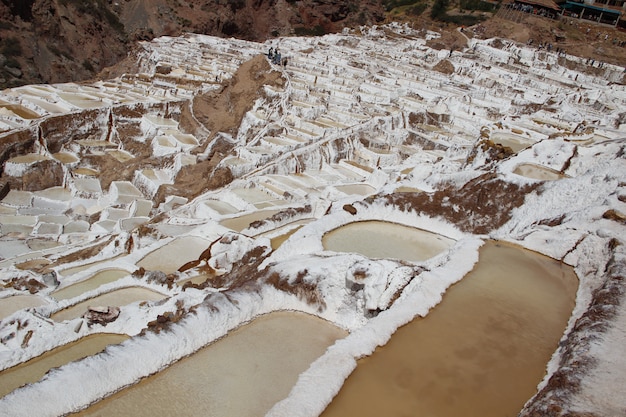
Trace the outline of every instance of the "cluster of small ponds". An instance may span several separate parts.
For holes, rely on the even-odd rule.
[[[480,260],[472,272],[446,292],[442,302],[425,317],[416,319],[398,330],[387,345],[378,348],[372,356],[363,359],[323,415],[401,415],[419,410],[426,415],[449,416],[462,414],[488,416],[514,415],[532,394],[545,373],[546,365],[563,332],[574,305],[577,282],[572,269],[551,259],[505,243],[487,242],[480,251]],[[261,415],[288,394],[298,375],[338,339],[346,336],[346,332],[331,323],[302,313],[280,312],[258,318],[166,369],[91,406],[80,415],[131,414],[138,416],[182,412],[186,415]],[[415,228],[382,221],[368,221],[347,224],[328,233],[322,239],[326,251],[359,253],[371,258],[393,258],[415,263],[435,256],[455,244],[454,240]],[[119,343],[129,336],[102,333],[57,348],[27,362],[0,372],[2,396],[22,385],[39,380],[48,369],[100,352],[109,344]],[[208,241],[197,237],[183,237],[173,241],[143,258],[138,265],[177,270],[182,258],[195,259],[207,247]],[[164,295],[138,286],[111,291],[57,312],[51,318],[57,322],[79,317],[89,305],[124,305],[139,301],[162,299]],[[128,275],[128,270],[110,267],[97,272],[89,279],[61,288],[50,295],[58,300],[69,299]],[[46,301],[35,296],[15,296],[0,300],[0,311],[5,317],[17,308],[32,307]],[[272,239],[272,245],[277,247],[303,225],[298,224]]]

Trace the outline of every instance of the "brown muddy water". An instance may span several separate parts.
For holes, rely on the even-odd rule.
[[[93,405],[77,415],[84,416],[127,416],[142,417],[167,416],[256,417],[264,415],[276,402],[286,397],[300,374],[331,345],[338,339],[345,337],[347,333],[328,322],[307,314],[291,312],[275,312],[258,318],[231,332],[225,337],[158,373]]]
[[[21,386],[39,381],[50,369],[96,354],[102,351],[109,345],[118,344],[129,338],[127,335],[117,334],[112,333],[108,334],[103,333],[88,336],[71,343],[56,348],[26,362],[0,372],[0,397],[4,396]]]
[[[385,346],[378,348],[371,356],[360,360],[356,368],[322,416],[358,416],[499,417],[516,416],[545,375],[547,364],[557,347],[573,309],[578,282],[572,268],[550,258],[508,244],[488,242],[480,250],[480,259],[474,270],[447,291],[442,300],[426,317],[416,319],[399,329]]]
[[[324,249],[339,252],[347,252],[358,253],[371,258],[386,258],[401,259],[409,261],[421,261],[426,260],[446,250],[454,244],[454,240],[421,229],[390,222],[375,220],[371,221],[361,221],[347,224],[325,234],[322,239]]]

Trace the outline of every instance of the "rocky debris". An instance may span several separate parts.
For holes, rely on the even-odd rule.
[[[98,324],[105,326],[110,323],[116,320],[120,314],[120,308],[115,306],[111,307],[111,306],[106,307],[98,306],[93,307],[88,307],[87,312],[82,316],[87,320],[89,325]]]
[[[46,287],[47,284],[45,285],[36,279],[27,277],[17,277],[12,279],[4,284],[4,288],[13,288],[17,290],[23,291],[27,291],[31,294],[35,294]]]

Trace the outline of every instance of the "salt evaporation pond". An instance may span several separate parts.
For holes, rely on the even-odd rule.
[[[338,339],[345,337],[348,333],[328,322],[308,314],[292,312],[275,312],[257,318],[250,323],[230,332],[227,336],[133,386],[123,390],[81,412],[79,416],[124,415],[153,417],[157,415],[171,415],[225,417],[255,417],[264,415],[274,404],[287,396],[301,373],[331,345]]]
[[[401,259],[409,261],[424,261],[442,252],[454,244],[454,240],[420,229],[390,222],[374,220],[349,223],[325,234],[322,239],[323,248],[330,251],[358,253],[371,258]]]
[[[147,289],[139,287],[129,287],[112,291],[76,304],[51,315],[51,318],[57,322],[74,319],[80,317],[87,312],[89,307],[105,306],[114,306],[119,307],[139,301],[156,301],[167,297],[160,293]]]
[[[277,209],[275,210],[259,210],[242,216],[226,219],[220,222],[221,225],[237,232],[240,232],[250,226],[250,224],[256,221],[264,220],[281,211]]]
[[[94,274],[92,277],[52,292],[50,295],[56,299],[60,300],[72,298],[99,287],[100,286],[117,280],[131,273],[122,269],[107,269]]]
[[[339,393],[322,415],[326,417],[351,415],[366,416],[400,416],[404,415],[486,417],[516,416],[544,376],[547,364],[558,345],[574,306],[578,282],[572,268],[550,258],[507,244],[488,242],[480,249],[480,259],[474,270],[447,291],[442,300],[425,318],[418,318],[398,330],[386,345],[376,350],[372,356],[362,359]]]
[[[533,179],[550,181],[553,180],[557,180],[565,177],[564,175],[557,171],[535,164],[526,163],[516,166],[513,172],[518,175]]]
[[[516,153],[532,145],[533,142],[529,139],[513,133],[498,132],[500,133],[494,133],[491,137],[492,141],[501,145],[507,147],[511,148]]]
[[[103,334],[95,334],[82,338],[75,342],[58,347],[26,362],[0,372],[0,397],[4,396],[23,385],[39,381],[49,370],[103,351],[109,345],[118,344],[129,338],[127,335],[119,334]]]
[[[157,271],[161,271],[167,274],[173,273],[186,263],[193,260],[197,260],[200,255],[209,247],[211,242],[203,238],[192,236],[185,236],[174,240],[150,253],[138,262],[137,266],[143,267],[147,270]]]
[[[345,185],[334,186],[336,189],[346,194],[353,195],[360,195],[367,196],[372,194],[376,192],[375,188],[367,184],[349,184]]]
[[[20,294],[11,296],[8,297],[0,298],[0,320],[1,320],[19,310],[35,307],[46,304],[45,300],[39,296],[27,294]]]

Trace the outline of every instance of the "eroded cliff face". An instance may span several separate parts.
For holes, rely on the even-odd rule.
[[[190,32],[258,41],[290,34],[320,34],[338,31],[344,27],[381,22],[385,17],[380,1],[294,0],[214,0],[210,1],[196,0],[181,1],[161,0],[98,0],[90,2],[75,0],[0,0],[0,89],[27,84],[77,81],[95,78],[104,69],[121,61],[138,41],[165,35],[175,36],[185,32]]]

